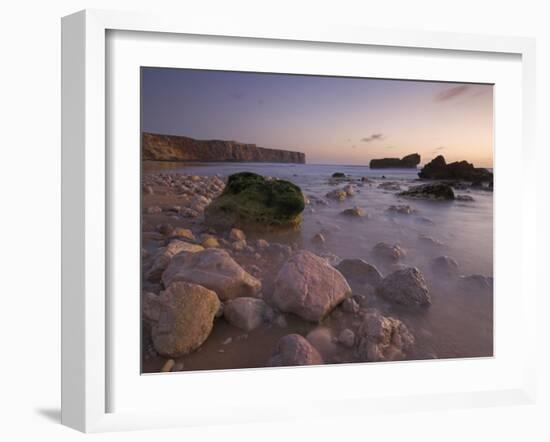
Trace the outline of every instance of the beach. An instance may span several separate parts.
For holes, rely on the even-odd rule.
[[[357,341],[365,318],[384,324],[380,318],[394,318],[413,339],[395,358],[411,360],[493,356],[493,312],[492,279],[493,259],[492,190],[461,185],[455,192],[458,199],[450,201],[436,201],[406,198],[398,195],[402,191],[419,184],[416,169],[389,169],[375,170],[360,166],[250,163],[189,163],[143,162],[142,233],[142,289],[152,299],[163,290],[162,281],[147,277],[153,262],[174,238],[174,228],[188,229],[192,235],[179,239],[202,248],[205,243],[226,251],[230,258],[261,283],[259,298],[265,300],[269,315],[250,331],[230,323],[222,313],[216,318],[208,336],[196,350],[175,358],[159,355],[150,337],[150,323],[144,319],[142,372],[202,370],[267,367],[281,337],[297,334],[314,343],[324,363],[370,362],[363,356],[358,356],[357,344],[345,345],[341,342],[349,330]],[[417,268],[429,292],[430,302],[429,308],[413,308],[381,298],[370,287],[348,278],[352,297],[336,306],[320,321],[308,321],[296,314],[279,311],[270,301],[278,273],[290,257],[302,250],[324,259],[333,269],[346,260],[359,259],[375,267],[383,278],[402,269]],[[290,181],[300,187],[305,197],[305,206],[299,228],[286,231],[243,231],[244,240],[234,241],[228,231],[216,231],[204,224],[204,209],[223,189],[228,176],[243,171]],[[380,243],[398,247],[399,257],[388,259],[375,247]],[[453,275],[436,265],[438,257],[449,257],[453,266]],[[341,200],[326,196],[346,186],[350,192]],[[196,183],[202,194],[192,191],[194,186],[179,188],[177,183]],[[333,173],[342,173],[344,178],[332,178]]]

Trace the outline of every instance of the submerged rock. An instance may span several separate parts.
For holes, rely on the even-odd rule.
[[[400,191],[401,187],[399,183],[394,181],[388,181],[386,182],[380,183],[377,187],[380,189],[392,191]]]
[[[461,194],[462,195],[456,195],[455,198],[457,201],[461,201],[470,202],[474,201],[474,199],[473,197],[469,195],[465,195]]]
[[[404,257],[406,254],[405,250],[401,248],[398,244],[389,244],[384,242],[380,242],[374,246],[372,252],[374,256],[383,261],[395,262]]]
[[[442,183],[436,183],[434,184],[423,184],[411,187],[407,190],[400,193],[399,196],[411,198],[435,200],[454,200],[455,197],[453,189],[450,185]]]
[[[222,194],[211,202],[205,209],[205,223],[211,226],[225,228],[239,227],[260,230],[269,230],[273,228],[293,228],[299,226],[301,222],[301,214],[305,207],[304,197],[300,188],[287,180],[267,179],[262,176],[249,172],[242,172],[229,176],[227,184]]]
[[[385,277],[376,289],[376,294],[387,300],[396,304],[411,306],[426,306],[431,304],[431,298],[424,278],[422,274],[417,268],[411,267],[398,270]]]
[[[381,315],[378,311],[370,311],[366,315],[358,330],[358,346],[357,350],[358,356],[361,360],[375,362],[401,360],[406,357],[406,352],[413,346],[415,339],[404,323],[397,319]]]
[[[476,274],[472,274],[474,275],[461,276],[458,281],[459,287],[464,290],[471,291],[477,291],[488,292],[493,289],[493,278],[482,275]]]
[[[447,256],[440,256],[431,261],[431,268],[434,273],[438,275],[443,276],[447,278],[452,278],[458,276],[459,269],[458,264],[455,260]]]
[[[250,331],[261,325],[264,320],[270,316],[271,309],[263,300],[250,297],[241,297],[227,301],[224,305],[224,318],[231,324],[246,331]]]
[[[220,303],[216,293],[199,285],[182,282],[175,282],[159,295],[159,310],[158,320],[152,327],[151,335],[155,350],[162,356],[171,357],[179,357],[187,354],[199,348],[208,337],[212,329],[215,315],[219,308]]]
[[[343,259],[336,267],[344,276],[348,281],[363,284],[368,284],[375,287],[382,281],[382,276],[376,267],[360,259]]]
[[[322,359],[318,351],[303,337],[297,334],[291,334],[282,337],[278,342],[275,350],[269,362],[269,366],[290,366],[313,365],[323,364]]]
[[[353,217],[362,217],[366,215],[366,211],[364,209],[357,206],[354,206],[354,207],[343,210],[340,214],[344,216]]]
[[[261,291],[261,282],[247,272],[236,262],[230,256],[226,250],[211,248],[201,252],[181,254],[174,257],[162,276],[162,281],[165,287],[169,286],[176,281],[185,281],[198,284],[215,291],[222,301],[243,296],[255,297]]]
[[[386,209],[387,212],[392,213],[403,215],[408,215],[412,214],[416,212],[416,210],[407,205],[392,205]]]
[[[343,201],[348,197],[348,193],[345,190],[341,189],[334,189],[326,194],[327,198],[339,201]]]
[[[342,274],[332,266],[324,259],[306,250],[300,250],[292,255],[280,270],[275,282],[275,286],[270,302],[281,311],[293,313],[309,321],[316,322],[322,319],[336,306],[351,294],[351,289]]]

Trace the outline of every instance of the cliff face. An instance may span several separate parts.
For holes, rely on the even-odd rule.
[[[369,167],[373,169],[382,168],[416,168],[420,162],[421,158],[419,154],[415,153],[406,156],[401,159],[397,158],[374,159],[370,161]]]
[[[269,162],[292,163],[305,163],[305,154],[300,152],[258,147],[254,144],[246,144],[233,141],[215,140],[198,140],[187,137],[146,133],[142,133],[142,159],[157,161],[219,161],[242,162]]]

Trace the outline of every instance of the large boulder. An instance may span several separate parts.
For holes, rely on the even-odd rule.
[[[250,297],[241,297],[227,301],[224,305],[224,318],[231,324],[246,331],[250,331],[261,325],[264,320],[272,316],[272,310],[263,300]]]
[[[416,168],[419,163],[420,163],[421,159],[420,155],[416,153],[405,156],[402,159],[396,158],[371,159],[369,166],[371,169],[390,168]]]
[[[431,298],[424,278],[421,272],[416,267],[409,267],[404,269],[398,270],[386,276],[376,289],[376,293],[383,298],[393,303],[408,306],[426,306],[431,304]]]
[[[219,297],[223,301],[243,296],[256,297],[261,289],[261,282],[247,272],[236,262],[232,259],[228,252],[222,249],[211,248],[200,252],[179,254],[172,259],[169,265],[162,275],[162,282],[166,288],[176,281],[185,281],[201,285],[216,292]]]
[[[368,284],[375,287],[382,281],[382,276],[376,267],[360,259],[343,259],[336,267],[344,276],[348,281],[360,284]]]
[[[406,357],[406,353],[416,341],[404,323],[397,319],[381,315],[377,310],[367,312],[359,328],[356,339],[357,341],[357,353],[360,360],[372,362],[401,360]]]
[[[199,285],[182,282],[176,282],[159,294],[158,303],[159,309],[157,322],[153,324],[151,334],[154,348],[160,355],[173,358],[185,355],[195,350],[202,345],[211,332],[215,316],[220,306],[220,301],[214,292]]]
[[[301,222],[301,214],[305,207],[305,201],[301,189],[289,181],[274,179],[267,179],[262,176],[249,172],[242,172],[229,176],[227,184],[222,194],[206,207],[204,214],[206,224],[214,227],[228,229],[235,227],[256,230],[266,230],[282,228],[293,228],[299,226]]]
[[[455,195],[453,189],[450,185],[443,183],[430,183],[410,187],[409,189],[399,193],[399,196],[410,198],[420,199],[439,200],[455,200]]]
[[[275,367],[280,366],[318,365],[323,363],[323,360],[317,350],[303,337],[297,334],[291,334],[282,337],[278,342],[275,350],[268,364]]]
[[[351,295],[351,289],[347,282],[340,272],[333,267],[324,259],[306,250],[300,250],[292,255],[280,270],[277,276],[271,302],[281,311],[293,313],[309,321],[316,322],[324,318],[330,311],[347,297]]]
[[[184,241],[173,239],[166,247],[162,248],[153,256],[151,264],[149,268],[145,273],[146,279],[152,282],[156,282],[160,280],[162,274],[167,267],[174,256],[182,252],[196,253],[204,250],[204,247]]]
[[[426,164],[418,174],[420,178],[429,179],[439,179],[462,180],[476,182],[493,182],[493,173],[484,168],[477,168],[472,164],[465,161],[454,162],[447,164],[443,156],[439,155],[430,162]]]

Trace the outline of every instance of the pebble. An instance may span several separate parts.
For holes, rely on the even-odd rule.
[[[168,359],[164,364],[161,369],[161,372],[171,372],[173,369],[175,365],[175,361],[172,359]]]

